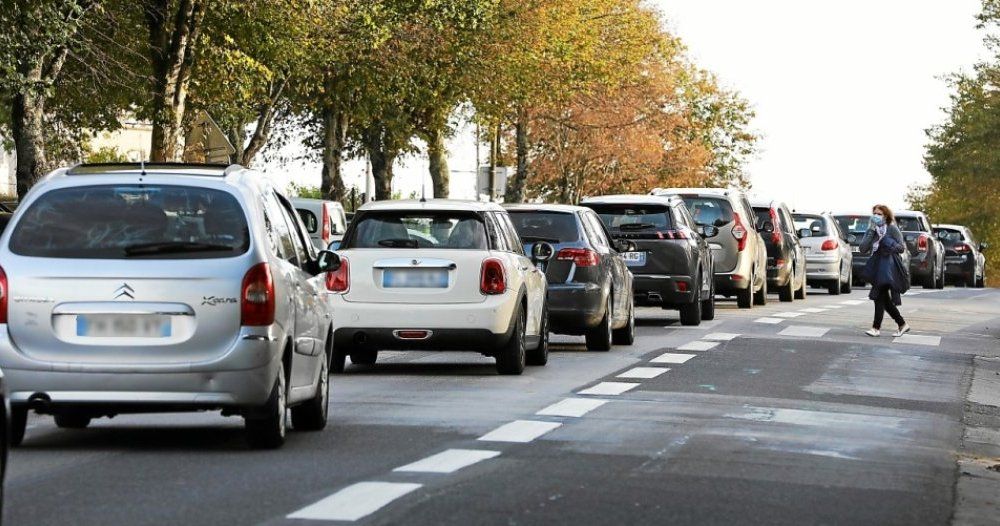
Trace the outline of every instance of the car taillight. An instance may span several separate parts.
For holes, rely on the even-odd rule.
[[[7,276],[2,268],[0,268],[0,324],[6,324],[8,320],[8,303],[9,293]]]
[[[658,231],[656,234],[659,239],[677,239],[682,240],[689,239],[688,235],[685,231],[673,230],[666,231]]]
[[[494,258],[489,258],[483,261],[481,269],[481,280],[480,289],[482,294],[491,295],[503,294],[506,290],[506,281],[504,269],[501,260]]]
[[[572,261],[577,267],[584,267],[597,266],[600,261],[599,254],[589,249],[575,248],[563,248],[558,253],[555,259],[562,261]]]
[[[929,237],[923,234],[921,234],[917,239],[917,247],[919,251],[926,251],[928,248],[928,243]]]
[[[971,247],[964,243],[957,243],[953,248],[954,252],[961,254],[965,254],[971,252]]]
[[[835,250],[839,247],[836,241],[832,239],[826,239],[821,246],[821,251],[830,251]]]
[[[241,297],[241,326],[266,326],[274,323],[275,315],[275,291],[273,279],[267,263],[261,263],[251,268],[243,278]]]
[[[349,262],[346,257],[340,256],[340,265],[338,269],[327,273],[325,279],[327,290],[333,292],[342,294],[348,292],[350,288],[350,279]]]
[[[773,244],[780,244],[781,239],[778,214],[774,208],[770,208],[769,213],[771,220],[773,230],[771,234],[771,240]]]
[[[734,212],[735,225],[732,230],[732,234],[738,243],[738,251],[741,252],[745,249],[746,243],[748,238],[746,229],[743,224],[739,214]]]
[[[331,233],[330,218],[328,207],[323,203],[322,210],[322,226],[321,235],[323,243],[323,247],[325,248],[329,245]]]

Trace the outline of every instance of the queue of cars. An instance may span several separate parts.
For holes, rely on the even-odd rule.
[[[867,216],[795,213],[778,201],[751,201],[742,191],[727,189],[657,189],[647,195],[618,195],[587,198],[578,206],[530,204],[513,205],[433,199],[373,202],[359,208],[349,223],[341,205],[319,200],[290,200],[258,174],[241,166],[170,164],[84,164],[52,172],[25,195],[0,239],[0,365],[9,411],[8,438],[15,446],[24,439],[28,411],[52,415],[60,428],[86,428],[93,419],[125,413],[210,410],[244,418],[248,443],[259,448],[278,448],[285,440],[288,412],[293,430],[318,430],[326,427],[330,374],[343,372],[347,362],[370,367],[383,350],[466,350],[494,358],[498,374],[521,374],[525,367],[547,364],[550,332],[584,336],[588,350],[605,351],[635,340],[635,310],[638,304],[678,310],[684,326],[715,318],[716,295],[734,296],[741,309],[765,304],[771,291],[787,302],[806,297],[806,284],[827,288],[831,295],[850,291],[859,259],[852,249],[867,228]],[[924,215],[905,211],[899,217],[913,255],[909,260],[916,277],[939,286],[946,275],[980,287],[986,274],[979,244],[963,226],[938,224],[935,233]]]

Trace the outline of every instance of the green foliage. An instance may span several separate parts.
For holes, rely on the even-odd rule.
[[[317,186],[299,185],[295,183],[291,183],[288,188],[289,195],[302,198],[323,199],[321,189]]]
[[[128,157],[113,147],[102,147],[86,153],[84,157],[84,163],[122,163],[130,161]]]

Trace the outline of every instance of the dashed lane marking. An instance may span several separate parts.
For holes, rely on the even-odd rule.
[[[682,345],[676,348],[681,351],[704,351],[709,350],[719,345],[719,342],[697,340]]]
[[[822,308],[830,310],[833,309],[840,309],[844,307],[841,305],[823,305]]]
[[[669,368],[653,367],[635,367],[616,376],[619,378],[647,379],[655,378],[669,371]]]
[[[561,426],[561,424],[556,422],[533,421],[529,420],[518,420],[505,424],[478,438],[477,440],[484,441],[527,443]]]
[[[347,487],[311,505],[286,516],[290,519],[355,521],[371,514],[395,500],[421,487],[421,484],[411,483],[377,482],[360,482]]]
[[[741,335],[737,333],[711,333],[702,337],[703,340],[718,341],[730,341]]]
[[[821,337],[826,334],[829,330],[828,328],[803,326],[793,326],[795,325],[787,327],[777,334],[783,336],[806,337],[815,338]]]
[[[789,311],[791,312],[783,312],[774,314],[773,316],[783,318],[794,318],[806,315],[805,313],[799,312],[795,312]]]
[[[828,309],[822,308],[805,308],[800,310],[800,312],[809,313],[819,313],[824,312]]]
[[[929,346],[940,346],[941,336],[931,336],[907,334],[902,336],[894,338],[893,343],[911,344]]]
[[[651,363],[662,363],[681,364],[697,356],[693,354],[665,353],[651,360]]]
[[[578,394],[585,395],[593,395],[616,396],[631,390],[639,386],[639,383],[613,382],[602,382],[596,385],[578,392]]]
[[[839,302],[844,305],[860,305],[865,303],[865,301],[863,300],[846,300],[846,301]]]
[[[767,317],[763,317],[755,320],[756,323],[773,324],[777,324],[781,323],[786,320],[781,318]]]
[[[704,330],[711,329],[720,324],[723,320],[712,320],[710,321],[702,321],[699,325],[687,326],[678,324],[665,326],[664,328],[668,329],[689,330]]]
[[[450,449],[418,461],[394,469],[395,472],[451,473],[484,460],[490,459],[500,455],[500,451],[459,449]]]
[[[578,398],[566,398],[537,412],[536,415],[545,416],[580,417],[597,408],[607,403],[606,400]]]

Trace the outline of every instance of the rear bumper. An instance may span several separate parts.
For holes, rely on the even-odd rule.
[[[9,337],[5,326],[0,326],[0,366],[5,374],[10,401],[21,406],[33,398],[46,401],[53,408],[64,406],[100,406],[111,412],[170,410],[212,409],[257,406],[266,401],[274,384],[284,347],[283,339],[275,337],[266,330],[262,332],[246,328],[232,348],[220,358],[211,362],[143,365],[42,362],[27,357],[17,348]]]
[[[932,265],[932,261],[929,257],[928,253],[921,253],[915,256],[911,256],[910,263],[910,271],[911,275],[914,279],[931,277],[934,270]]]
[[[792,278],[792,270],[791,265],[786,263],[783,267],[768,266],[767,275],[768,286],[771,288],[777,288],[787,285]]]
[[[565,283],[561,284],[550,284],[548,288],[547,304],[548,308],[549,327],[552,332],[563,334],[583,334],[586,330],[599,325],[605,314],[606,304],[606,293],[600,285],[595,283]]]
[[[345,327],[334,330],[334,348],[349,352],[356,350],[423,350],[446,351],[474,351],[489,355],[493,353],[508,342],[513,332],[513,322],[505,332],[495,333],[485,329],[437,329],[429,330],[430,335],[426,339],[415,340],[397,338],[395,329],[375,327]]]
[[[947,256],[945,262],[945,275],[951,278],[966,278],[974,275],[976,271],[976,261],[970,257],[962,256]]]
[[[695,299],[693,290],[694,286],[694,280],[691,276],[681,275],[652,275],[634,274],[633,285],[635,303],[639,305],[659,305],[672,306],[692,303]],[[680,282],[687,290],[683,292],[679,290]]]
[[[811,260],[807,259],[807,280],[813,282],[839,280],[841,276],[840,271],[841,261],[836,259]]]
[[[729,273],[715,273],[714,280],[716,293],[720,293],[724,294],[740,290],[745,290],[752,285],[752,277],[748,274],[743,274],[733,272]]]

